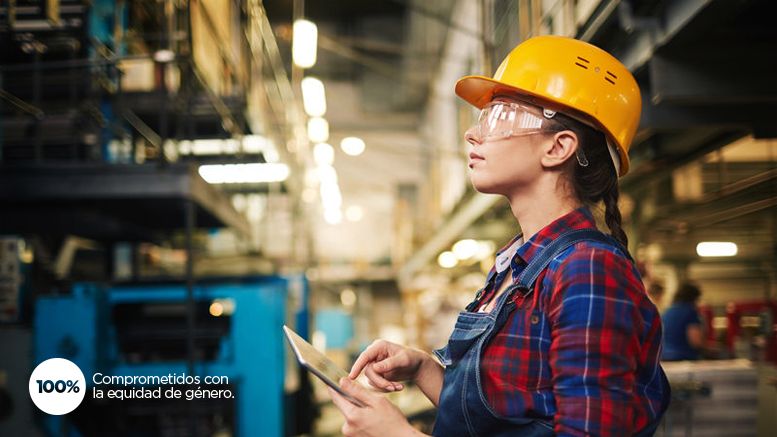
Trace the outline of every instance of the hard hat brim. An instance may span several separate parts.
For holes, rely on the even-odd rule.
[[[455,93],[461,98],[480,110],[491,101],[493,97],[502,94],[519,96],[534,104],[561,112],[573,117],[583,115],[574,109],[567,106],[560,102],[555,102],[545,97],[526,90],[507,85],[496,80],[485,76],[470,75],[460,78],[455,85]],[[622,148],[619,144],[616,148],[620,159],[620,166],[619,176],[625,175],[629,169],[629,160]],[[604,127],[597,123],[598,129],[604,132],[609,142],[613,135]]]

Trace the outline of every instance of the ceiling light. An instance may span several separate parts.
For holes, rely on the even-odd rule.
[[[478,242],[472,239],[464,239],[455,243],[452,248],[452,251],[458,260],[465,260],[473,257],[477,254],[479,246],[478,247]]]
[[[322,165],[318,167],[318,180],[321,185],[332,184],[337,185],[338,181],[338,177],[336,171],[332,166],[326,165]]]
[[[292,55],[294,64],[301,68],[311,68],[316,62],[317,40],[317,26],[309,20],[299,19],[294,22],[293,27]]]
[[[261,135],[246,135],[242,137],[242,152],[249,154],[256,154],[260,153],[263,155],[265,162],[275,163],[280,161],[280,157],[273,141]]]
[[[697,254],[702,257],[726,257],[735,256],[738,252],[738,248],[736,244],[732,242],[702,242],[697,244],[696,249]]]
[[[453,252],[447,251],[441,253],[438,257],[438,263],[441,267],[446,268],[451,268],[455,267],[458,262],[456,255]]]
[[[325,220],[328,224],[335,225],[341,223],[342,219],[342,212],[338,209],[326,209],[324,212],[324,216]]]
[[[311,142],[316,143],[322,143],[327,141],[329,137],[329,127],[328,122],[323,118],[317,117],[313,117],[308,120],[307,128],[308,132],[308,136]]]
[[[236,183],[260,183],[281,182],[287,179],[290,172],[289,168],[286,164],[278,163],[252,163],[248,164],[201,165],[198,170],[201,177],[207,182],[211,184]]]
[[[336,183],[323,183],[320,187],[320,193],[324,209],[339,210],[342,205],[342,196],[339,187]]]
[[[333,147],[329,144],[325,143],[319,143],[314,146],[313,154],[315,163],[320,166],[332,166],[334,159],[334,151]]]
[[[356,302],[357,297],[354,291],[350,288],[346,288],[341,291],[340,296],[341,303],[346,307],[353,307]]]
[[[161,49],[163,50],[158,50],[154,53],[153,57],[156,62],[163,63],[167,63],[173,61],[175,58],[175,54],[172,50],[166,49]]]
[[[357,137],[345,137],[341,142],[341,147],[343,151],[347,154],[353,156],[357,156],[364,152],[366,146],[364,141]]]
[[[321,117],[325,115],[327,107],[326,106],[326,101],[325,88],[323,82],[316,78],[312,77],[305,77],[301,82],[301,88],[302,92],[304,109],[307,114],[312,117]]]
[[[360,221],[364,216],[363,210],[360,206],[356,205],[352,205],[347,208],[345,214],[346,217],[349,221],[354,222]]]

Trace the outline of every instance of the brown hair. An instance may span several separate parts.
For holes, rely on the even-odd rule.
[[[588,162],[587,166],[580,165],[574,157],[570,163],[572,167],[570,180],[575,196],[582,202],[589,205],[594,205],[600,201],[604,203],[605,211],[604,217],[611,234],[624,248],[628,253],[628,238],[622,227],[622,218],[618,203],[619,195],[618,178],[615,167],[608,149],[605,135],[600,131],[559,112],[552,118],[565,128],[572,131],[578,136],[578,147],[581,148]]]

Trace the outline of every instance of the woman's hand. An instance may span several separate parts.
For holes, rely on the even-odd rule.
[[[341,430],[343,435],[347,437],[354,436],[372,436],[377,437],[398,436],[414,436],[423,435],[411,426],[401,411],[387,399],[378,394],[371,393],[359,384],[348,378],[341,378],[340,383],[341,388],[351,396],[363,403],[366,407],[359,407],[348,400],[330,387],[328,390],[336,407],[341,411],[346,421]]]
[[[429,355],[421,351],[382,340],[377,340],[361,353],[352,367],[349,375],[350,379],[356,379],[363,370],[371,385],[380,390],[389,392],[403,389],[403,385],[398,382],[402,381],[415,380],[419,377],[419,372],[425,360],[430,359]]]

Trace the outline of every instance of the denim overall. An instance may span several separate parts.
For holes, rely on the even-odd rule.
[[[583,229],[564,233],[539,252],[519,275],[516,285],[510,285],[498,299],[492,312],[472,312],[477,300],[468,306],[467,310],[460,313],[448,343],[445,347],[434,352],[445,367],[444,380],[440,395],[438,412],[433,432],[434,436],[446,437],[451,436],[508,436],[541,437],[554,435],[552,418],[511,417],[499,416],[490,406],[483,393],[480,374],[480,359],[484,345],[502,328],[516,305],[512,298],[515,292],[531,294],[535,282],[540,274],[552,260],[572,245],[585,240],[591,240],[621,247],[615,240],[597,230]],[[652,436],[658,424],[657,420],[640,432],[639,436]]]

